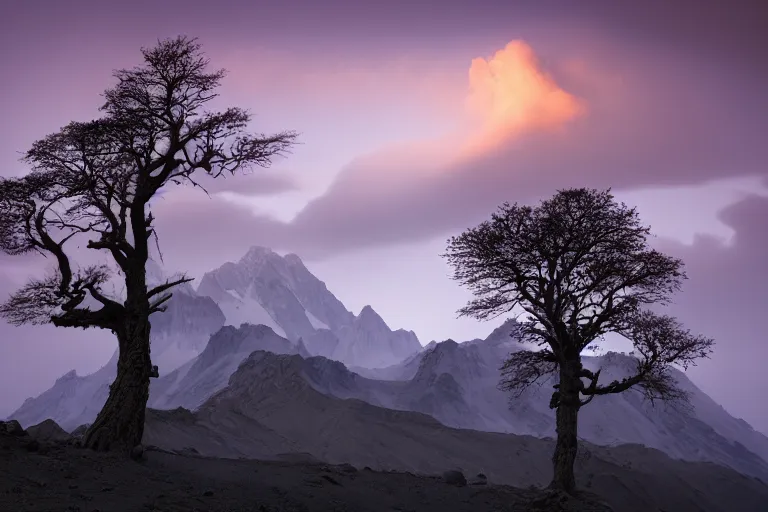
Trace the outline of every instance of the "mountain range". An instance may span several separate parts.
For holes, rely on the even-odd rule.
[[[334,382],[338,393],[363,378],[343,371],[343,364],[320,357],[304,358],[298,355],[256,351],[249,355],[231,376],[225,386],[195,409],[149,410],[144,443],[193,457],[240,458],[291,462],[344,464],[381,471],[405,471],[417,474],[439,474],[447,469],[457,469],[468,475],[484,474],[490,483],[502,483],[522,487],[546,485],[551,477],[552,439],[451,428],[427,414],[385,408],[354,398],[343,399],[329,393],[328,382]],[[577,485],[597,493],[618,512],[676,511],[739,512],[763,511],[768,499],[768,484],[719,465],[676,460],[656,450],[633,444],[607,448],[582,441],[576,465]],[[339,371],[351,381],[340,382],[334,378]]]
[[[474,441],[434,460],[421,461],[416,445],[433,447],[436,453],[447,449],[431,444],[463,437],[510,444],[518,452],[520,439],[546,439],[554,437],[554,414],[547,406],[554,381],[547,381],[513,400],[497,388],[501,363],[512,352],[523,347],[510,337],[515,325],[511,319],[485,338],[459,343],[449,340],[422,347],[413,331],[392,330],[369,305],[354,316],[295,255],[281,256],[268,249],[254,246],[238,263],[227,263],[203,276],[196,290],[187,285],[174,293],[167,313],[152,316],[152,357],[162,376],[152,381],[149,406],[154,408],[147,426],[147,440],[179,449],[189,447],[215,456],[256,457],[305,452],[321,460],[356,463],[378,467],[431,471],[454,460],[465,468],[498,472],[498,478],[524,480],[491,461],[492,448],[473,459]],[[635,391],[598,398],[580,412],[579,436],[586,442],[614,449],[608,458],[635,448],[615,448],[620,445],[641,445],[681,460],[713,463],[768,482],[768,439],[728,413],[693,384],[682,372],[674,372],[681,386],[691,394],[691,409],[649,404]],[[86,377],[69,372],[38,397],[29,399],[10,416],[26,426],[51,418],[68,430],[93,420],[104,401],[115,372],[115,355],[102,369]],[[584,364],[611,381],[631,371],[634,359],[630,355],[612,353],[584,359]],[[540,479],[550,470],[545,456],[545,466],[524,469]],[[164,280],[160,269],[152,269],[152,281]]]
[[[188,283],[175,287],[165,313],[152,315],[151,346],[152,360],[158,367],[160,375],[172,374],[178,379],[178,370],[202,353],[212,335],[225,326],[239,326],[243,323],[268,326],[278,335],[290,341],[295,352],[304,355],[321,355],[341,361],[351,366],[382,367],[400,362],[404,358],[418,353],[423,347],[413,332],[400,329],[393,331],[370,306],[365,306],[356,317],[327,289],[326,285],[309,271],[298,256],[291,254],[282,257],[268,248],[254,246],[236,263],[229,262],[202,276],[197,291]],[[51,417],[64,428],[71,429],[93,420],[106,399],[109,385],[116,375],[117,352],[103,367],[93,374],[81,376],[72,371],[57,380],[52,387],[37,397],[28,399],[10,416],[25,424],[34,424]],[[147,267],[147,280],[149,285],[161,283],[169,279],[156,262],[150,261]],[[250,352],[237,355],[243,359]],[[153,387],[163,386],[153,380]]]

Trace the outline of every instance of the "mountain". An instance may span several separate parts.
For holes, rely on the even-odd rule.
[[[197,291],[187,283],[175,287],[165,312],[152,315],[151,347],[153,363],[157,365],[163,383],[171,382],[163,377],[173,374],[173,379],[180,379],[194,358],[203,352],[211,336],[225,325],[238,326],[244,323],[269,327],[275,336],[289,339],[293,348],[253,345],[245,352],[232,354],[233,366],[220,376],[224,383],[238,363],[252,351],[261,348],[283,353],[318,355],[377,366],[387,366],[422,349],[414,333],[402,330],[391,331],[371,307],[367,307],[356,317],[305,266],[298,256],[290,254],[283,257],[264,247],[252,247],[238,263],[227,263],[203,276]],[[55,382],[54,386],[37,397],[26,400],[19,409],[10,415],[24,425],[32,425],[50,417],[68,430],[93,420],[107,398],[109,384],[115,379],[117,353],[101,369],[90,375],[78,376],[73,370]],[[153,286],[175,278],[166,274],[157,262],[149,260],[147,264],[147,284]],[[178,397],[179,403],[189,404],[198,393],[193,391],[185,398]],[[152,380],[152,389],[165,389],[159,381]]]
[[[419,368],[406,385],[392,388],[389,406],[430,414],[448,426],[495,432],[504,432],[545,437],[555,437],[554,413],[548,406],[554,379],[544,380],[515,399],[498,389],[499,369],[508,353],[522,348],[507,335],[513,330],[508,322],[485,339],[461,343],[445,341],[421,352],[416,359],[399,364],[401,374],[408,374],[418,359]],[[745,422],[732,417],[691,382],[683,372],[672,370],[680,386],[691,394],[691,409],[662,404],[650,405],[637,391],[599,397],[580,411],[579,434],[582,439],[601,445],[635,443],[658,449],[673,457],[687,460],[716,462],[750,475],[768,478],[768,438],[753,429]],[[584,365],[594,370],[602,368],[601,377],[607,382],[627,376],[634,367],[634,357],[609,352],[601,357],[584,357]],[[398,367],[388,369],[388,376],[397,375]],[[500,330],[508,333],[500,337]]]
[[[197,290],[199,294],[209,296],[221,306],[229,324],[249,323],[269,325],[278,334],[292,340],[311,336],[317,328],[336,329],[351,322],[354,316],[327,289],[324,283],[311,274],[296,255],[283,257],[267,248],[254,246],[236,263],[229,262],[203,276]]]
[[[178,290],[174,290],[172,298],[166,303],[167,307],[166,312],[153,314],[150,318],[152,326],[151,335],[152,360],[162,374],[172,371],[198,355],[205,347],[210,336],[221,328],[226,320],[224,315],[216,303],[209,297],[197,295],[191,287],[181,285]]]
[[[169,313],[153,315],[152,360],[168,360],[151,386],[150,406],[169,410],[181,406],[204,414],[203,403],[222,392],[242,361],[258,350],[297,356],[302,361],[301,380],[315,392],[332,399],[354,399],[401,414],[407,412],[427,414],[447,427],[548,438],[554,436],[554,412],[547,407],[554,380],[544,380],[514,400],[498,389],[499,369],[508,353],[525,348],[509,336],[516,329],[513,321],[506,322],[486,338],[460,343],[449,340],[421,348],[413,332],[394,330],[368,305],[357,316],[350,312],[310,273],[296,255],[280,256],[267,249],[254,247],[238,263],[228,263],[204,276],[196,293],[189,285],[181,288],[169,302]],[[647,404],[636,391],[600,397],[580,411],[579,433],[582,439],[602,446],[635,443],[660,450],[672,457],[690,461],[709,461],[736,469],[741,473],[768,480],[768,439],[744,422],[734,418],[688,380],[683,372],[674,372],[681,385],[691,393],[692,409]],[[28,400],[11,416],[27,426],[51,417],[68,430],[92,420],[107,397],[108,385],[114,378],[116,357],[93,375],[82,377],[70,372],[37,398]],[[619,379],[631,370],[635,360],[630,356],[612,353],[597,357],[584,357],[584,364],[593,369],[602,368],[602,379]],[[264,320],[257,325],[246,322],[219,328],[233,319],[254,317]],[[172,372],[167,369],[194,355]]]
[[[84,376],[77,375],[74,369],[56,380],[51,388],[34,398],[29,398],[14,412],[8,417],[16,420],[24,427],[38,424],[47,419],[52,419],[64,429],[69,431],[86,422],[92,422],[106,401],[109,391],[109,384],[115,379],[117,364],[117,352],[115,352],[107,364],[94,373]]]
[[[553,441],[531,437],[448,428],[426,414],[377,407],[361,400],[337,398],[317,391],[310,382],[310,375],[320,375],[312,368],[318,363],[295,355],[279,355],[258,351],[250,355],[231,376],[228,385],[209,399],[195,412],[178,409],[171,411],[149,411],[144,442],[172,450],[196,449],[203,456],[238,458],[282,459],[291,453],[333,464],[348,463],[358,467],[434,474],[455,467],[470,475],[483,472],[491,482],[525,486],[546,484],[551,476],[551,456]],[[675,460],[658,451],[634,445],[610,448],[583,443],[577,465],[578,484],[597,493],[618,511],[637,512],[652,510],[699,511],[761,511],[768,500],[768,485],[721,466]],[[321,363],[321,373],[339,371],[338,363]]]
[[[514,324],[506,323],[484,340],[459,343],[450,340],[440,343],[403,362],[398,373],[396,366],[368,372],[406,377],[398,380],[378,380],[350,371],[342,363],[321,357],[311,357],[295,364],[305,382],[319,393],[342,399],[357,399],[387,409],[425,413],[449,427],[541,437],[554,437],[554,412],[548,408],[551,380],[530,389],[519,398],[511,401],[508,394],[498,390],[499,369],[505,356],[523,347],[508,336]],[[733,419],[680,373],[676,376],[692,396],[692,410],[647,404],[637,392],[628,392],[599,398],[581,410],[579,432],[582,439],[600,445],[635,443],[660,450],[672,457],[692,461],[710,461],[768,480],[768,439],[753,430],[744,422]],[[153,383],[150,402],[153,407],[171,409],[179,406],[194,409],[225,387],[227,378],[252,349],[268,350],[277,353],[306,355],[294,349],[292,344],[263,326],[262,331],[269,334],[270,343],[256,341],[234,348],[214,343],[219,334],[212,338],[208,349],[186,367]],[[610,353],[598,358],[585,358],[585,364],[594,368],[602,367],[602,375],[611,380],[623,377],[618,371],[631,371],[632,357]],[[227,336],[248,337],[242,330],[255,328],[242,325],[239,331],[229,328]],[[179,380],[187,371],[192,380]],[[167,391],[173,386],[180,390],[177,394]]]
[[[339,341],[334,350],[331,357],[350,365],[372,368],[388,366],[399,362],[420,351],[422,347],[413,331],[406,331],[402,329],[392,331],[378,314],[367,304],[351,324],[342,326],[337,332]]]
[[[310,355],[302,345],[298,345],[278,335],[269,326],[244,324],[237,328],[227,325],[214,334],[201,354],[173,372],[151,382],[149,406],[160,409],[180,407],[194,409],[201,405],[205,400],[226,386],[229,378],[248,355],[257,350],[264,350],[277,354],[296,354],[306,357]]]
[[[270,327],[279,335],[294,341],[301,340],[312,355],[320,355],[338,360],[350,365],[373,367],[382,367],[397,363],[421,350],[421,345],[413,331],[398,330],[392,331],[378,314],[368,305],[355,317],[328,289],[325,284],[312,274],[295,253],[282,256],[267,248],[254,246],[236,263],[229,262],[203,276],[197,290],[198,294],[208,296],[217,303],[224,313],[228,325],[238,325],[242,323],[263,324]]]

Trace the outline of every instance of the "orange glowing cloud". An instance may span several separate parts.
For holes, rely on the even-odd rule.
[[[383,188],[398,187],[409,181],[402,176],[427,177],[445,173],[458,166],[454,164],[490,151],[526,133],[558,129],[587,111],[585,102],[562,89],[541,67],[535,53],[528,44],[520,40],[511,42],[488,59],[480,57],[473,59],[468,74],[469,94],[463,97],[467,111],[462,113],[458,107],[455,112],[460,118],[457,130],[431,138],[424,138],[387,147],[357,160],[356,167],[369,183]],[[454,106],[460,107],[462,99],[457,94],[454,98]],[[579,69],[583,74],[588,69],[582,65]],[[444,86],[449,90],[454,90],[454,86]]]
[[[541,69],[538,60],[531,47],[524,42],[518,40],[511,42],[488,59],[480,58],[473,59],[469,72],[470,95],[467,99],[467,106],[473,121],[474,133],[466,144],[471,152],[487,150],[524,132],[555,129],[584,113],[586,109],[584,103],[558,86],[554,79]]]

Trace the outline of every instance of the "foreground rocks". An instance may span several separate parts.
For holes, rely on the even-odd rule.
[[[54,421],[50,419],[47,419],[39,424],[28,428],[27,433],[29,436],[39,441],[50,442],[67,442],[73,437],[64,430]]]
[[[18,421],[14,420],[4,421],[0,422],[0,434],[4,434],[12,436],[21,437],[26,436],[27,432],[22,428]]]
[[[612,510],[593,496],[563,500],[546,491],[491,485],[468,486],[463,474],[465,486],[458,486],[441,477],[418,476],[410,473],[361,470],[348,464],[332,465],[301,460],[267,462],[248,460],[212,459],[193,454],[181,455],[146,447],[139,461],[112,454],[97,453],[74,446],[61,437],[53,423],[30,428],[23,436],[14,428],[0,423],[0,510],[52,512],[95,511],[210,511],[299,512],[322,511],[388,512],[401,511],[436,512],[483,511],[516,512],[543,510],[578,512],[608,512]],[[27,447],[33,440],[40,450],[30,452]],[[469,481],[483,480],[479,475]]]

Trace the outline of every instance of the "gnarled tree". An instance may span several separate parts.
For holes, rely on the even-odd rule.
[[[577,453],[578,410],[599,395],[622,392],[636,385],[651,400],[687,401],[687,394],[678,387],[670,369],[673,364],[685,367],[711,352],[714,340],[690,334],[672,317],[657,314],[646,309],[653,304],[666,304],[685,278],[682,261],[653,250],[646,242],[651,228],[642,225],[636,210],[616,202],[609,190],[565,189],[535,207],[506,203],[487,221],[449,240],[445,257],[454,269],[453,278],[469,288],[476,297],[458,312],[464,316],[487,319],[520,309],[527,316],[511,334],[526,342],[535,343],[540,348],[513,353],[502,367],[501,388],[519,393],[546,376],[560,376],[549,405],[556,410],[557,441],[553,458],[554,476],[551,487],[571,492],[575,490],[574,464]],[[611,331],[632,341],[637,355],[636,372],[619,381],[600,382],[600,371],[593,372],[582,366],[581,353]]]
[[[145,269],[152,237],[156,237],[150,203],[160,190],[172,184],[193,183],[203,173],[215,178],[243,171],[254,166],[266,167],[295,142],[295,132],[285,132],[267,136],[247,133],[248,113],[238,108],[210,112],[206,107],[216,96],[224,71],[208,71],[208,61],[195,39],[180,37],[159,42],[154,48],[142,50],[144,63],[139,67],[115,71],[116,85],[104,93],[103,117],[91,122],[75,122],[34,143],[23,159],[31,166],[31,173],[18,179],[0,179],[0,249],[13,256],[37,252],[55,259],[55,270],[44,278],[31,281],[0,306],[0,313],[14,325],[52,323],[56,326],[109,329],[117,336],[119,351],[117,374],[105,405],[85,435],[84,445],[98,450],[131,450],[142,438],[150,376],[157,376],[150,359],[150,315],[162,312],[174,286],[189,280],[184,277],[148,288]],[[71,248],[77,240],[87,241],[85,247],[107,253],[115,265],[77,267]],[[116,269],[124,283],[124,298],[109,296],[104,286],[112,277],[109,270]]]

